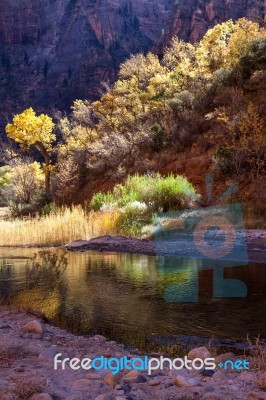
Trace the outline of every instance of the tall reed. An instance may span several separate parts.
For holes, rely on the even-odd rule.
[[[0,220],[0,246],[55,246],[62,245],[74,240],[85,239],[105,234],[116,234],[116,221],[118,217],[118,213],[114,212],[93,212],[87,213],[80,205],[72,208],[66,208],[50,213],[49,215],[26,219]]]

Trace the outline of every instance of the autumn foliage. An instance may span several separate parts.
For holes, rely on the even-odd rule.
[[[153,53],[133,55],[120,66],[117,81],[112,85],[105,83],[101,89],[103,94],[97,101],[77,100],[73,104],[71,113],[67,115],[61,113],[54,121],[47,115],[37,115],[31,108],[16,116],[6,129],[8,137],[20,144],[22,150],[36,149],[43,155],[45,162],[44,168],[46,193],[50,192],[50,178],[52,169],[52,193],[57,202],[68,204],[74,202],[76,194],[85,185],[92,186],[95,192],[94,182],[98,180],[125,180],[128,174],[136,172],[147,173],[160,170],[163,165],[165,155],[177,158],[183,152],[200,146],[204,151],[211,147],[215,149],[214,166],[224,174],[239,176],[243,173],[250,179],[259,180],[265,170],[265,129],[266,101],[265,88],[262,83],[266,77],[266,31],[257,24],[241,18],[238,22],[228,21],[218,25],[208,31],[199,44],[195,45],[174,38],[165,50],[162,59]],[[59,133],[60,140],[54,148],[53,167],[51,154],[55,139],[55,131]]]

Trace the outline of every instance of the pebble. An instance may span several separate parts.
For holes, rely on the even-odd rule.
[[[115,385],[117,382],[120,376],[119,374],[114,375],[112,372],[108,372],[105,376],[104,379],[104,383],[106,383],[106,384],[111,386],[115,386]]]
[[[141,375],[139,371],[135,370],[131,370],[131,371],[127,373],[124,377],[124,380],[127,381],[135,381],[133,380],[137,379],[138,376]]]
[[[22,330],[26,332],[31,332],[41,334],[45,331],[44,330],[40,322],[36,320],[32,320],[34,321],[31,321],[22,327]]]
[[[186,378],[182,376],[177,375],[174,380],[173,382],[176,386],[184,388],[191,386],[196,385],[196,381],[194,379],[190,378]]]
[[[188,353],[188,358],[192,360],[196,359],[197,358],[204,360],[205,358],[209,358],[212,357],[211,353],[209,351],[206,347],[197,347],[199,348],[195,348]]]
[[[143,383],[147,382],[147,379],[143,376],[145,375],[139,374],[138,377],[133,381],[136,383]]]
[[[148,382],[150,386],[155,386],[160,385],[161,381],[160,379],[156,378],[152,379],[151,378]]]
[[[107,340],[108,339],[104,336],[100,335],[95,335],[93,338],[93,339],[98,341],[101,342],[106,342]]]
[[[215,371],[211,370],[204,369],[200,372],[203,376],[208,377],[212,377],[214,375]]]

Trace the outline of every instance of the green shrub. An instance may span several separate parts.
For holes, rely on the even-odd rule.
[[[165,212],[172,210],[189,207],[195,196],[195,190],[185,177],[177,176],[171,174],[163,178],[158,172],[157,174],[143,175],[136,174],[128,177],[124,184],[118,184],[114,187],[113,191],[106,194],[100,192],[95,194],[92,199],[90,204],[90,208],[96,211],[104,211],[117,209],[120,213],[117,223],[117,231],[123,234],[130,234],[135,236],[140,234],[143,226],[151,223],[153,213],[160,212]]]
[[[98,212],[103,205],[104,204],[106,195],[101,192],[97,192],[99,193],[94,194],[91,201],[90,205],[93,210]]]
[[[166,177],[162,177],[159,173],[151,175],[142,175],[136,174],[132,176],[129,176],[124,184],[118,184],[114,187],[113,191],[106,194],[100,192],[95,194],[92,198],[90,205],[93,210],[97,211],[105,206],[112,205],[117,208],[122,208],[133,202],[137,202],[144,203],[152,212],[167,211],[172,209],[181,208],[188,206],[190,201],[195,197],[195,190],[186,178],[185,178],[171,174]]]
[[[122,234],[126,234],[132,236],[141,236],[143,226],[150,222],[150,214],[148,209],[145,203],[141,203],[137,201],[129,203],[119,211],[121,211],[117,220],[116,225],[117,231]]]

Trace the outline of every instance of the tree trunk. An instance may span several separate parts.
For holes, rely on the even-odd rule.
[[[51,160],[49,154],[48,157],[45,157],[45,192],[48,197],[50,195],[51,187],[51,183],[50,185],[51,179],[51,170],[50,172]]]
[[[43,156],[45,160],[45,167],[44,171],[45,177],[45,193],[48,198],[49,198],[51,189],[51,184],[50,186],[51,178],[51,173],[50,169],[51,165],[51,157],[48,151],[42,143],[38,143],[36,146]]]

